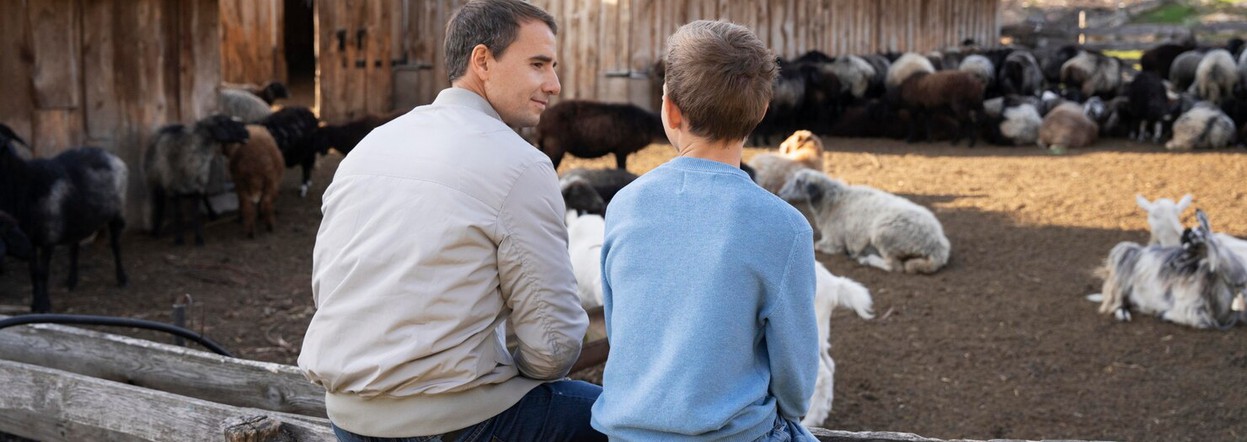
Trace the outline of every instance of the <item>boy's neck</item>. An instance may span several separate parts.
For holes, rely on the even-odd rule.
[[[720,162],[735,167],[740,167],[743,150],[744,140],[719,140],[711,141],[695,137],[688,143],[677,148],[677,156],[696,158]]]

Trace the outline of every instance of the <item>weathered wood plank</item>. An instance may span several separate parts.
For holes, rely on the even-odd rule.
[[[85,104],[84,108],[86,132],[88,139],[113,139],[122,124],[121,104],[116,95],[117,72],[114,63],[116,44],[113,27],[115,11],[112,2],[95,1],[84,3],[83,20],[83,73]]]
[[[5,394],[0,395],[0,431],[44,441],[115,440],[217,440],[223,437],[227,422],[232,423],[240,416],[265,415],[281,421],[283,431],[297,441],[335,441],[328,420],[225,405],[28,364],[0,360],[0,378],[5,379]]]
[[[0,54],[9,54],[0,58],[0,77],[5,79],[0,88],[4,99],[0,99],[0,121],[9,126],[21,137],[29,142],[32,134],[32,121],[34,108],[32,74],[34,67],[34,55],[30,43],[29,27],[26,21],[28,2],[5,2],[0,7]]]
[[[221,81],[221,41],[216,31],[221,27],[218,3],[214,0],[201,0],[181,3],[180,16],[180,26],[177,32],[181,44],[178,50],[179,64],[179,97],[178,120],[187,122],[196,121],[214,113],[218,107],[218,86]]]
[[[296,367],[227,357],[202,351],[60,325],[41,324],[0,329],[0,359],[37,365],[229,405],[321,417],[325,416],[323,389],[307,381]]]
[[[78,108],[52,108],[50,109],[38,109],[34,111],[33,126],[33,136],[28,141],[35,147],[35,153],[38,157],[49,158],[70,148],[80,146],[83,141],[83,124],[82,115]]]
[[[77,108],[80,104],[80,47],[81,35],[79,2],[74,0],[46,0],[34,2],[27,2],[34,62],[34,68],[32,72],[36,107],[42,109],[65,108]]]

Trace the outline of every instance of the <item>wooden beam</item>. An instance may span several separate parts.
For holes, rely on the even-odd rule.
[[[0,431],[23,437],[46,441],[114,440],[219,440],[245,416],[264,416],[279,421],[285,440],[306,441],[336,441],[328,420],[247,408],[235,407],[24,363],[0,360],[0,379],[5,379],[5,394],[0,395]]]
[[[319,417],[326,417],[323,389],[305,379],[296,367],[285,365],[227,357],[193,349],[59,325],[39,324],[0,329],[0,359],[32,364],[229,405]]]

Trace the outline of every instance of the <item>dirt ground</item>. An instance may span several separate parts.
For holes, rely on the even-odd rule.
[[[1033,148],[952,147],[942,143],[911,145],[888,140],[830,139],[825,171],[850,183],[871,185],[909,198],[935,211],[952,243],[953,256],[947,268],[931,276],[893,274],[862,267],[840,256],[818,256],[835,273],[859,281],[871,289],[878,318],[867,321],[841,310],[833,318],[833,356],[837,363],[834,409],[825,426],[833,429],[904,431],[937,438],[1089,439],[1179,441],[1247,440],[1247,348],[1243,326],[1229,331],[1200,331],[1139,315],[1129,324],[1100,315],[1083,296],[1099,291],[1101,280],[1092,273],[1118,241],[1147,241],[1145,214],[1135,206],[1134,195],[1176,198],[1189,191],[1218,230],[1247,237],[1247,214],[1241,177],[1247,176],[1247,157],[1242,150],[1168,154],[1157,147],[1108,140],[1093,148],[1055,157]],[[191,324],[243,358],[293,364],[313,309],[310,290],[311,251],[320,218],[319,199],[340,158],[336,154],[322,160],[310,197],[298,199],[293,171],[288,172],[278,207],[278,231],[248,241],[231,214],[208,225],[206,247],[175,247],[169,237],[154,239],[142,232],[129,232],[124,239],[124,262],[132,281],[128,289],[114,287],[111,258],[102,240],[83,251],[81,286],[72,293],[63,288],[68,254],[61,250],[54,259],[52,300],[55,312],[109,315],[170,321],[171,305],[189,293],[194,302]],[[30,301],[26,264],[9,259],[0,281],[0,304],[26,310]],[[652,146],[629,160],[633,172],[644,173],[672,156],[668,146]],[[567,160],[563,167],[610,167],[612,157],[595,160]],[[167,337],[114,329],[164,342]],[[1192,225],[1193,208],[1182,219]]]

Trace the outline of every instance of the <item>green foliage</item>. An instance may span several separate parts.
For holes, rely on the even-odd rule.
[[[1193,6],[1188,4],[1170,3],[1144,13],[1139,16],[1136,22],[1143,23],[1182,24],[1197,16],[1200,12]]]

